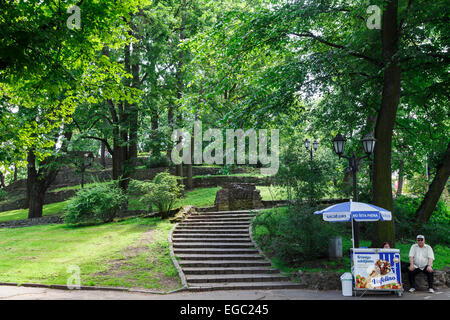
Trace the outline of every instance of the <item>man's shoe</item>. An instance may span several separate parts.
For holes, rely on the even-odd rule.
[[[414,288],[410,288],[409,291],[411,293],[415,292],[417,290]]]
[[[433,288],[429,288],[428,292],[430,293],[434,293],[435,292]]]

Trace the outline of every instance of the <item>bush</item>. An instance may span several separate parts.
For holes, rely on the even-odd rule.
[[[66,208],[64,219],[65,223],[72,224],[76,224],[100,222],[108,222],[113,220],[117,213],[123,208],[127,201],[127,197],[121,189],[113,184],[97,184],[91,187],[83,189],[77,192],[76,196],[71,199],[70,200]]]
[[[415,197],[399,196],[394,201],[394,214],[396,233],[396,237],[399,239],[406,240],[415,239],[417,232],[423,233],[428,241],[434,243],[439,243],[445,245],[450,244],[449,234],[448,232],[450,221],[450,214],[447,205],[442,201],[438,201],[437,205],[430,219],[431,220],[422,226],[417,227],[415,220],[415,214],[422,201],[422,198]]]
[[[2,200],[6,199],[7,196],[7,192],[5,190],[1,189],[0,190],[0,201],[4,201]]]
[[[154,155],[156,156],[152,156],[145,162],[145,166],[147,169],[154,168],[164,167],[168,167],[170,166],[170,162],[167,156],[165,155]]]
[[[253,232],[254,234],[254,239],[258,242],[260,246],[265,248],[266,247],[268,246],[270,238],[270,233],[267,227],[263,225],[260,225],[256,226]]]
[[[276,184],[286,188],[289,200],[294,200],[299,202],[309,200],[309,202],[315,203],[320,199],[332,197],[341,197],[345,195],[342,191],[342,185],[336,177],[336,174],[340,174],[341,168],[338,159],[335,155],[331,154],[331,150],[321,148],[317,150],[311,162],[309,153],[304,149],[303,140],[293,139],[281,156],[280,163],[284,164],[280,167],[276,176]]]
[[[148,181],[146,181],[132,180],[134,179],[130,180],[127,192],[129,195],[133,195],[139,197],[141,197],[146,194],[152,191],[152,183]]]
[[[181,192],[185,186],[179,185],[176,176],[171,175],[167,172],[162,172],[157,174],[150,184],[145,185],[141,186],[141,190],[145,190],[147,192],[140,199],[145,202],[149,205],[155,205],[163,218],[167,218],[169,212],[172,208],[176,200],[181,197]]]
[[[318,208],[304,205],[299,207],[293,207],[268,211],[257,217],[254,222],[254,235],[255,239],[262,248],[274,255],[275,258],[282,261],[288,265],[296,265],[302,262],[316,259],[327,255],[329,239],[336,234],[336,229],[332,224],[324,222],[320,216],[314,215],[314,213]]]

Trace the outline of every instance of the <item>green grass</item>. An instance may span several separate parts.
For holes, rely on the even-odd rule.
[[[12,210],[8,211],[0,212],[0,222],[4,222],[8,221],[15,220],[27,219],[28,215],[28,209],[18,209],[16,210]],[[68,200],[65,201],[49,204],[43,206],[43,216],[49,216],[61,213],[63,213],[64,209],[68,202]]]
[[[191,205],[199,207],[213,206],[214,204],[216,192],[222,188],[220,187],[213,187],[211,188],[198,188],[191,191],[186,191],[184,197],[180,199],[176,202],[175,207],[186,205]]]
[[[55,284],[66,284],[71,274],[66,271],[68,267],[73,265],[80,267],[81,285],[117,286],[146,288],[166,291],[181,287],[177,272],[171,261],[169,251],[168,234],[173,225],[166,221],[156,218],[134,218],[122,221],[100,225],[80,227],[72,227],[65,225],[49,225],[11,229],[0,229],[0,281],[7,282]],[[142,241],[144,234],[148,237],[147,241]]]
[[[287,198],[287,193],[285,188],[276,186],[257,186],[256,188],[261,191],[260,192],[261,196],[263,200],[286,200]]]

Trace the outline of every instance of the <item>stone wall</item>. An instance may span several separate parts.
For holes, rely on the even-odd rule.
[[[31,226],[48,224],[63,223],[63,218],[59,215],[55,215],[53,216],[47,216],[39,218],[28,219],[9,221],[4,222],[0,222],[0,228],[11,228],[24,227]]]
[[[271,180],[267,178],[252,177],[232,176],[210,176],[206,178],[193,178],[193,188],[202,188],[211,187],[224,186],[225,184],[236,183],[243,183],[261,185],[271,185]]]
[[[58,214],[59,215],[46,216],[38,218],[29,219],[15,220],[10,221],[0,222],[0,228],[13,228],[34,226],[38,225],[55,224],[60,224],[64,223],[64,219],[62,215]],[[119,219],[137,216],[151,217],[160,215],[156,212],[150,213],[144,210],[137,210],[135,211],[125,211],[119,212],[115,218]]]
[[[78,190],[63,190],[65,191],[53,192],[47,192],[44,199],[44,204],[49,204],[53,203],[60,202],[67,200],[74,196]],[[11,202],[4,203],[0,205],[0,212],[19,209],[24,209],[29,208],[25,197]]]
[[[235,210],[250,209],[262,208],[264,207],[260,193],[256,188],[255,184],[245,183],[228,183],[223,185],[223,188],[216,193],[215,204],[216,210],[219,211]]]
[[[202,175],[207,177],[193,179],[193,187],[196,188],[221,186],[226,183],[240,182],[249,183],[255,183],[259,185],[266,185],[270,184],[269,180],[264,178],[250,177],[226,176],[213,176],[219,174],[220,167],[199,167],[193,166],[193,175],[196,176]],[[56,192],[52,192],[53,189],[81,184],[81,176],[72,169],[68,168],[60,171],[45,196],[44,204],[48,204],[68,200],[76,194],[77,190],[68,190]],[[27,205],[25,197],[26,189],[26,180],[19,180],[6,188],[10,196],[14,196],[15,200],[6,202],[0,203],[0,212],[19,209],[26,209]],[[137,180],[151,180],[159,173],[168,170],[171,174],[175,174],[175,167],[155,168],[137,170],[131,177]],[[96,181],[106,181],[112,178],[111,170],[105,170],[101,171],[87,171],[85,175],[85,183]],[[231,170],[232,173],[242,173],[246,172],[247,168],[243,167],[238,167]]]

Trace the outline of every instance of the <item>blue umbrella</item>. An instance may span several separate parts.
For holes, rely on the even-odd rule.
[[[388,221],[392,220],[392,216],[391,212],[385,209],[378,207],[374,205],[360,202],[354,202],[350,201],[333,205],[322,210],[314,212],[314,214],[323,214],[323,220],[333,222],[345,222],[352,221],[352,237],[353,235],[353,220],[358,221]]]

